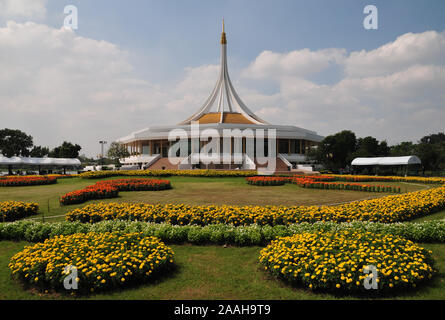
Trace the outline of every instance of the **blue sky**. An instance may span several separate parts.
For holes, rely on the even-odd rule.
[[[395,0],[373,1],[343,0],[314,0],[308,1],[286,0],[231,0],[225,1],[205,0],[137,0],[121,1],[99,0],[48,0],[48,24],[56,28],[61,26],[60,14],[66,4],[75,4],[79,10],[79,35],[100,40],[104,40],[117,44],[123,49],[131,52],[135,64],[143,75],[153,80],[160,81],[176,77],[185,67],[218,62],[219,36],[221,29],[221,20],[224,16],[230,47],[230,57],[233,63],[241,65],[249,62],[264,50],[283,52],[307,48],[314,50],[332,47],[345,48],[349,51],[375,48],[395,39],[399,35],[409,32],[420,32],[428,30],[445,30],[445,2],[440,0]],[[376,5],[379,11],[379,29],[370,31],[363,28],[363,8],[369,4]]]
[[[286,0],[267,1],[261,0],[150,0],[0,0],[0,112],[0,127],[18,128],[34,136],[35,144],[53,147],[66,140],[81,144],[86,155],[94,156],[98,149],[98,140],[113,140],[152,125],[178,123],[198,109],[210,93],[218,75],[221,25],[224,16],[228,41],[228,59],[231,78],[243,101],[263,119],[272,123],[297,125],[326,136],[348,128],[361,137],[370,135],[393,144],[402,141],[417,141],[424,135],[444,131],[445,107],[445,0],[397,0],[375,1],[344,0],[308,1]],[[79,29],[74,31],[63,29],[64,7],[70,3],[78,7]],[[374,5],[378,8],[379,30],[365,30],[363,26],[365,5]]]

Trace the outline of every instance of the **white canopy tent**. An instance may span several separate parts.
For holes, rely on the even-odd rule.
[[[52,158],[44,157],[46,158],[24,157],[10,157],[10,158],[0,155],[0,165],[15,166],[38,166],[40,172],[40,167],[45,166],[50,167],[54,167],[54,166],[66,168],[67,167],[76,167],[81,165],[80,160],[71,158]]]
[[[355,158],[351,163],[351,165],[356,166],[363,166],[386,165],[402,165],[421,164],[421,160],[416,156],[402,156],[400,157],[379,157],[359,158]]]
[[[411,155],[413,156],[389,157],[383,157],[355,158],[351,163],[352,166],[375,166],[376,168],[375,173],[377,174],[379,166],[406,166],[405,171],[405,177],[408,173],[408,169],[410,165],[421,165],[421,160],[417,156]]]

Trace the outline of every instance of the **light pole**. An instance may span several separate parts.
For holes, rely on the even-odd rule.
[[[99,142],[101,145],[101,163],[103,166],[104,152],[104,145],[107,144],[107,141],[99,141]]]

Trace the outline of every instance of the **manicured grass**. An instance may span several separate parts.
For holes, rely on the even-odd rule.
[[[174,189],[161,191],[120,192],[118,198],[89,201],[88,203],[101,202],[134,202],[157,203],[182,203],[194,205],[221,205],[225,204],[236,205],[282,205],[286,206],[297,205],[326,205],[337,204],[350,201],[380,197],[388,194],[382,193],[336,190],[326,190],[302,188],[292,184],[287,184],[283,186],[253,186],[246,183],[245,178],[240,177],[214,178],[188,177],[168,177]],[[67,212],[86,204],[71,205],[62,207],[59,204],[59,197],[71,191],[81,189],[100,180],[72,178],[70,179],[59,179],[57,184],[44,186],[12,187],[0,187],[0,201],[12,200],[23,201],[33,201],[39,203],[41,214],[32,218],[43,219],[43,215],[47,217],[52,216],[62,216]],[[428,186],[400,183],[384,183],[388,185],[401,186],[402,192],[408,192],[423,189]],[[58,217],[48,221],[62,221],[65,217]],[[113,179],[120,179],[124,177],[116,177]]]
[[[314,293],[308,290],[294,288],[283,282],[272,277],[260,268],[258,261],[260,247],[237,247],[172,245],[175,255],[176,270],[170,275],[166,275],[152,283],[119,291],[97,294],[80,298],[85,299],[357,299],[357,296],[336,296],[329,294]],[[15,280],[11,279],[8,264],[12,255],[21,250],[27,243],[19,242],[1,241],[0,246],[0,299],[70,299],[74,297],[64,294],[48,294],[40,293],[35,290],[24,290],[20,283]],[[445,299],[445,244],[423,244],[423,246],[433,251],[440,272],[435,279],[417,290],[401,293],[397,296],[382,297],[386,299]],[[380,298],[377,294],[374,298]]]

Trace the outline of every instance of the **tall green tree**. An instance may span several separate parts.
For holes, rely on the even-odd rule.
[[[357,150],[352,154],[351,158],[362,157],[388,156],[390,149],[386,141],[379,142],[376,138],[370,136],[363,138],[359,138],[357,141]]]
[[[351,154],[356,151],[357,145],[357,140],[355,134],[351,131],[345,130],[335,134],[325,137],[314,152],[310,155],[321,163],[325,165],[326,168],[333,170],[337,170],[346,167],[349,163]]]
[[[69,142],[65,141],[64,141],[62,145],[56,147],[51,151],[49,155],[50,157],[59,158],[77,158],[79,155],[79,151],[81,150],[81,146],[77,144],[73,144]]]
[[[33,146],[33,137],[19,130],[5,128],[5,129],[0,130],[0,152],[3,156],[7,157],[20,156],[29,156],[30,150]]]
[[[38,158],[44,157],[48,155],[49,155],[50,151],[48,147],[36,146],[34,146],[30,152],[30,156],[33,157],[40,157]]]
[[[416,146],[415,154],[421,159],[424,171],[427,170],[435,171],[440,170],[445,170],[445,133],[438,133],[422,137],[419,142]]]
[[[404,156],[415,155],[416,153],[416,145],[412,142],[408,141],[406,142],[402,142],[398,144],[394,145],[390,147],[390,155],[393,156]]]
[[[125,146],[120,144],[116,142],[112,142],[108,150],[107,155],[109,158],[114,159],[115,162],[118,166],[119,162],[119,159],[125,158],[130,156],[130,154]]]

